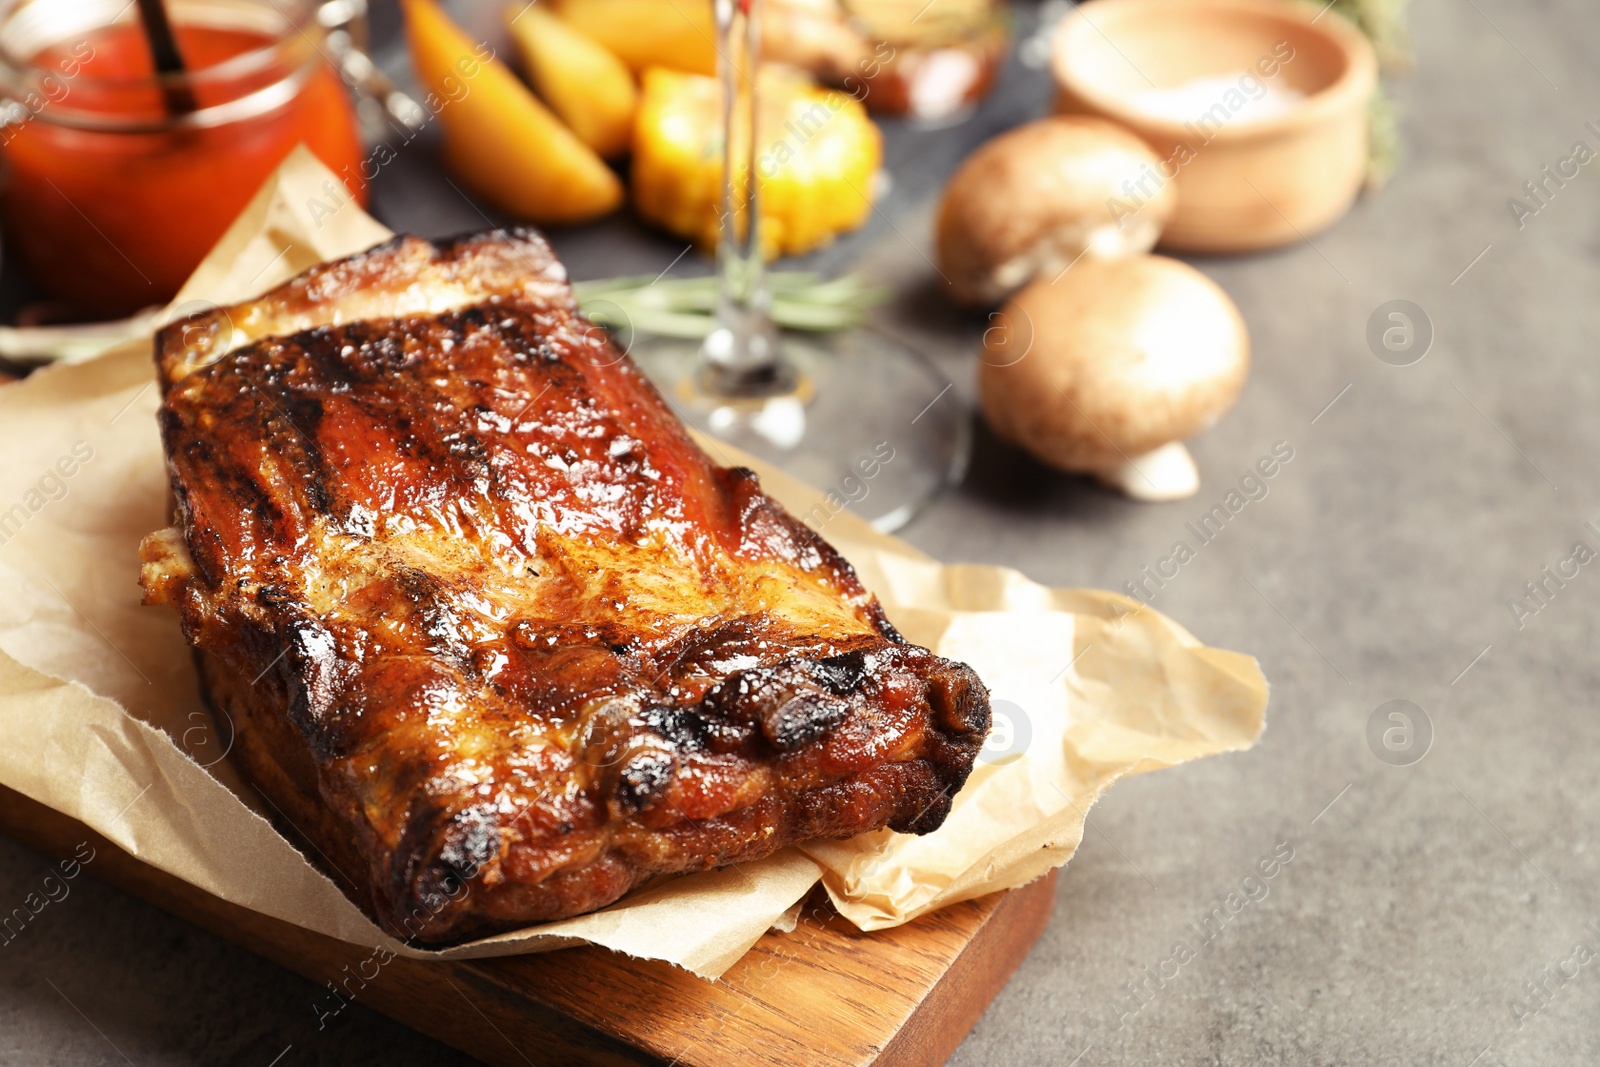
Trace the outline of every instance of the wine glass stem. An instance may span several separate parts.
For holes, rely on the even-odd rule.
[[[760,0],[715,0],[718,64],[722,95],[724,165],[717,259],[719,275],[717,325],[702,347],[702,360],[712,384],[729,392],[747,392],[779,377],[776,331],[771,315],[771,294],[766,284],[761,237],[758,155],[759,141],[758,59],[760,50]]]

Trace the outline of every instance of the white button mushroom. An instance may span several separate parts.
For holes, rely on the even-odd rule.
[[[985,336],[979,382],[981,410],[997,435],[1061,470],[1087,473],[1138,500],[1170,500],[1191,496],[1199,486],[1194,464],[1181,442],[1211,425],[1236,399],[1248,372],[1249,346],[1245,324],[1233,303],[1215,283],[1195,269],[1173,259],[1150,255],[1111,260],[1085,258],[1058,279],[1034,281],[1007,304]]]
[[[1084,116],[1057,116],[1020,126],[985,143],[960,166],[947,185],[939,208],[936,241],[939,267],[960,302],[976,306],[997,304],[1036,277],[1053,278],[1083,255],[1112,256],[1145,253],[1153,247],[1175,206],[1175,184],[1162,176],[1160,160],[1138,136],[1110,121]]]

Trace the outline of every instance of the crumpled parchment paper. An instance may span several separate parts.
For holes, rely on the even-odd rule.
[[[137,547],[142,536],[169,523],[171,506],[156,420],[158,397],[149,343],[137,341],[83,364],[51,367],[0,392],[0,782],[87,824],[145,862],[232,902],[334,937],[414,957],[469,957],[541,951],[586,942],[677,964],[705,977],[719,976],[821,879],[837,909],[863,929],[890,927],[948,903],[1020,885],[1067,861],[1081,840],[1087,808],[1116,778],[1250,746],[1262,730],[1268,688],[1252,657],[1202,646],[1176,623],[1128,598],[1100,591],[1047,589],[1006,568],[940,564],[842,512],[825,529],[907,638],[974,666],[996,696],[996,733],[942,829],[923,838],[883,832],[785,850],[763,861],[657,883],[600,912],[435,952],[406,947],[382,931],[271,825],[269,805],[229,765],[229,724],[214,721],[200,700],[190,655],[173,612],[140,606]],[[173,317],[256,295],[316,263],[386,240],[389,232],[341,195],[315,158],[301,149],[286,161],[172,304]],[[821,494],[774,471],[760,471],[767,489],[798,515],[818,503]]]

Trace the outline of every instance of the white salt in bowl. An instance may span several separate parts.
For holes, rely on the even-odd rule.
[[[1063,20],[1053,40],[1051,64],[1057,87],[1056,110],[1105,117],[1131,128],[1150,144],[1162,162],[1159,170],[1125,191],[1130,212],[1161,183],[1176,182],[1177,208],[1161,238],[1165,248],[1204,252],[1246,251],[1292,243],[1328,227],[1346,212],[1364,183],[1368,153],[1368,107],[1377,82],[1377,63],[1369,42],[1348,22],[1320,4],[1282,0],[1088,0]]]

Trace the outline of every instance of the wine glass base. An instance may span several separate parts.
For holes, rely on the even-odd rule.
[[[885,533],[899,529],[964,474],[971,450],[972,432],[969,415],[957,401],[947,378],[917,352],[874,330],[862,328],[831,335],[782,335],[779,346],[785,370],[773,388],[735,397],[717,388],[700,359],[699,342],[639,337],[630,354],[688,425],[770,464],[823,492],[823,501],[799,518],[820,532],[841,510],[849,510]]]

